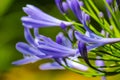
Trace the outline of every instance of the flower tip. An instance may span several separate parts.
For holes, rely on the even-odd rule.
[[[33,9],[33,10],[37,8],[36,7],[30,4],[28,4],[27,3],[26,8]]]
[[[17,65],[15,66],[21,65],[23,64],[19,63],[19,61],[15,61],[10,64],[15,65]]]
[[[13,65],[19,65],[15,62],[10,63]]]
[[[32,25],[29,25],[25,23],[30,20],[26,17],[23,17],[21,18],[22,24],[24,27],[32,28]]]
[[[84,6],[84,3],[81,1],[79,1],[79,5],[82,6]]]
[[[23,21],[25,18],[26,17],[21,17],[21,21]]]
[[[30,4],[26,4],[26,6],[22,8],[24,12],[25,11],[26,13],[26,10],[30,9],[34,10],[36,7]]]
[[[30,7],[29,8],[34,6],[30,4],[26,4],[26,7]]]
[[[23,7],[22,9],[25,13],[28,9],[27,7]]]
[[[23,26],[29,28],[33,28],[33,26],[24,24],[23,22],[22,24]]]
[[[23,43],[22,42],[18,42],[15,47],[16,47],[16,48],[18,51],[20,47]]]

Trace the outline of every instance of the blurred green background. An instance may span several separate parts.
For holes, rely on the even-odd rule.
[[[54,0],[0,0],[0,80],[100,80],[100,78],[98,77],[93,78],[87,77],[82,76],[66,70],[64,71],[60,71],[56,70],[52,71],[42,71],[38,69],[38,66],[42,63],[47,61],[45,60],[39,61],[35,63],[31,64],[24,65],[20,66],[15,66],[11,64],[14,61],[22,58],[22,54],[18,52],[15,48],[15,44],[20,41],[25,41],[23,31],[23,27],[20,19],[21,17],[27,15],[22,11],[22,7],[23,7],[27,4],[32,4],[38,7],[44,11],[52,15],[61,19],[63,19],[62,15],[59,12],[56,7],[54,3]],[[57,27],[52,27],[54,28],[48,28],[40,29],[40,33],[50,37],[53,39],[55,39],[55,36],[61,29]],[[119,74],[115,76],[110,76],[109,75],[108,80],[120,80]]]

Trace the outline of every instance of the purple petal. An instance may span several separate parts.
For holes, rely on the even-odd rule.
[[[60,26],[61,23],[63,23],[68,26],[72,24],[72,23],[66,21],[60,20],[49,15],[43,12],[37,8],[31,5],[26,5],[28,6],[22,9],[30,16],[26,17],[22,17],[23,26],[24,25],[28,25],[27,28],[29,25],[30,29],[32,27],[40,27],[47,26],[45,27],[52,26]]]
[[[89,46],[87,46],[87,50],[89,51],[93,49],[94,48],[96,48],[104,45],[104,43],[95,43],[97,44],[93,44]]]
[[[43,11],[32,5],[27,5],[27,6],[23,8],[24,12],[28,14],[30,17],[34,19],[48,21],[46,22],[50,21],[55,20],[53,21],[59,22],[59,20],[43,12]]]
[[[86,13],[84,18],[86,23],[87,20],[89,23],[90,19],[90,16],[87,14]]]
[[[107,7],[106,9],[106,13],[107,11],[108,18],[111,18],[111,14],[109,10],[108,9]]]
[[[69,48],[65,46],[59,44],[55,42],[49,38],[48,38],[44,36],[40,36],[39,38],[43,40],[40,42],[39,43],[43,42],[41,43],[43,44],[44,42],[44,46],[45,44],[46,46],[56,48],[62,50],[69,50],[67,51],[72,50],[74,51],[74,49]]]
[[[69,8],[68,4],[65,2],[63,2],[62,5],[65,12],[66,14]]]
[[[103,12],[100,12],[99,15],[100,18],[103,18],[104,16]]]
[[[30,29],[26,28],[24,28],[24,35],[26,40],[30,45],[35,46],[36,46],[35,41],[34,43],[34,38],[32,36],[30,32]]]
[[[91,64],[88,59],[87,48],[85,44],[85,43],[79,41],[78,46],[79,51],[85,62],[91,67],[95,69]]]
[[[41,67],[38,67],[42,70],[54,70],[59,69],[63,69],[65,68],[61,66],[56,62],[52,62],[54,63],[46,63],[39,66]]]
[[[87,71],[88,69],[88,67],[82,64],[75,62],[74,61],[75,61],[79,61],[76,57],[76,59],[73,59],[75,60],[73,61],[70,60],[67,60],[68,65],[72,68],[79,69],[77,70]]]
[[[23,17],[21,18],[22,21],[24,26],[29,28],[48,27],[48,26],[57,26],[61,24],[58,24],[58,23],[45,22],[47,21],[37,20],[37,19],[33,19],[29,17]],[[29,26],[25,26],[25,25],[29,25]],[[30,26],[30,27],[29,27]]]
[[[88,37],[95,39],[101,39],[103,38],[95,34],[91,31],[86,31],[85,35]]]
[[[84,59],[87,59],[87,48],[85,44],[85,43],[79,41],[78,46],[79,51],[81,55]]]
[[[41,60],[41,59],[35,56],[31,56],[26,58],[13,62],[12,63],[12,64],[19,65],[28,64],[29,63],[33,63],[39,60]]]
[[[83,42],[90,43],[99,43],[99,40],[97,39],[91,38],[84,35],[79,32],[75,31],[75,35],[76,39],[77,39]]]
[[[78,0],[67,0],[67,2],[70,8],[78,19],[79,19],[80,22],[82,17],[82,16],[80,7],[79,2]]]
[[[69,48],[72,48],[72,44],[70,40],[69,39],[65,37],[63,40],[63,45]]]
[[[88,37],[84,35],[79,32],[76,31],[75,33],[75,37],[79,40],[84,41],[82,42],[93,43],[99,43],[108,44],[113,43],[120,42],[120,38],[103,38],[98,36],[94,34],[92,36],[94,37]]]
[[[57,43],[62,45],[63,40],[62,42],[62,40],[64,36],[63,33],[60,32],[56,37],[56,41]]]
[[[67,47],[72,48],[72,44],[69,39],[64,36],[63,33],[60,32],[56,37],[56,41],[57,43]]]
[[[68,34],[69,37],[72,42],[73,40],[73,29],[69,29]]]
[[[62,0],[55,0],[57,6],[59,10],[62,14],[66,13],[69,8],[68,4],[66,2],[62,2]]]
[[[55,58],[60,57],[64,57],[71,56],[75,55],[76,51],[77,50],[72,50],[72,49],[68,51],[68,50],[63,49],[63,50],[58,49],[54,47],[54,48],[47,46],[41,45],[39,48],[39,50],[47,55],[51,55]]]
[[[39,33],[39,28],[34,28],[34,35],[35,37],[39,37],[40,36]]]
[[[63,15],[65,12],[62,5],[62,0],[55,0],[55,2],[59,10]]]
[[[100,60],[96,60],[96,66],[104,66],[104,61]],[[99,56],[97,56],[97,59],[101,59],[101,57]]]
[[[33,48],[33,47],[30,46],[25,43],[21,42],[20,42],[16,44],[16,49],[22,53],[28,55],[34,55],[38,57],[43,58],[48,57],[46,55],[38,50]]]
[[[60,24],[60,25],[63,30],[65,30],[67,26],[68,25],[66,25],[63,23]]]
[[[84,3],[81,1],[79,1],[79,5],[82,6],[84,6]]]
[[[104,66],[104,61],[102,60],[96,60],[95,62],[96,66],[100,66],[98,67],[103,66]],[[95,57],[98,59],[101,59],[101,57],[99,56]],[[99,70],[103,70],[103,68],[98,68]]]

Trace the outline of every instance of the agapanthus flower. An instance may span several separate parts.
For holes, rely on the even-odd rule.
[[[39,60],[46,59],[50,59],[53,61],[43,64],[38,67],[43,70],[54,69],[67,69],[75,72],[78,73],[89,76],[102,76],[102,80],[106,79],[105,75],[110,75],[115,74],[120,72],[118,69],[114,70],[114,71],[106,69],[103,69],[106,68],[115,67],[119,65],[120,64],[112,64],[116,66],[111,66],[111,65],[107,67],[104,60],[109,61],[111,61],[107,59],[114,59],[115,61],[119,61],[119,57],[118,53],[120,52],[119,49],[120,45],[116,42],[120,42],[119,33],[119,25],[120,27],[118,12],[119,14],[118,5],[118,0],[116,4],[112,5],[113,0],[104,0],[105,8],[107,12],[108,16],[108,19],[106,19],[105,14],[99,10],[95,4],[90,0],[82,1],[84,2],[77,0],[68,0],[64,1],[60,0],[55,0],[56,5],[59,10],[63,15],[67,21],[61,20],[47,14],[41,10],[31,5],[27,5],[27,6],[23,8],[24,12],[29,16],[22,17],[21,19],[24,26],[24,35],[27,42],[28,43],[22,42],[18,42],[16,45],[16,49],[23,54],[24,58],[15,62],[12,63],[15,64],[20,65],[22,64],[33,63]],[[63,29],[64,33],[63,32],[59,32],[59,33],[56,37],[56,41],[54,41],[50,38],[39,34],[39,29],[42,27],[52,27],[55,26],[59,26]],[[69,8],[72,11],[75,16],[79,21],[75,21],[68,17],[70,16],[68,12]],[[92,64],[90,60],[95,60],[93,61],[97,63],[96,64]],[[89,71],[89,67],[90,67],[94,70],[93,71]],[[80,59],[83,59],[85,63],[81,62],[82,60]],[[31,30],[32,30],[33,30],[33,36]],[[86,70],[89,73],[85,73]],[[117,7],[116,11],[115,7]],[[65,32],[66,36],[64,34]],[[111,28],[112,25],[112,30]],[[82,70],[83,72],[80,71]]]
[[[76,31],[75,34],[76,38],[79,40],[89,44],[89,46],[87,46],[88,50],[90,50],[97,47],[102,46],[106,44],[110,44],[118,42],[120,42],[120,38],[103,38],[99,36],[94,36],[94,38],[92,37],[86,36],[82,34],[81,33]]]
[[[38,28],[42,27],[55,26],[60,26],[61,24],[62,23],[63,23],[67,26],[69,26],[73,23],[62,20],[60,20],[45,13],[43,11],[32,5],[27,5],[27,6],[23,8],[24,12],[29,15],[27,16],[25,16],[21,18],[23,25],[29,28]]]
[[[51,59],[55,59],[59,60],[59,62],[63,65],[68,66],[72,68],[76,68],[80,70],[85,70],[85,71],[89,68],[81,64],[77,63],[71,60],[79,61],[75,55],[77,54],[77,49],[72,49],[72,45],[70,41],[69,42],[68,38],[64,37],[65,36],[61,33],[58,34],[56,38],[56,42],[52,41],[51,39],[46,37],[42,35],[40,35],[39,36],[38,31],[39,30],[35,29],[35,40],[31,35],[31,34],[29,30],[29,28],[25,28],[25,37],[27,41],[29,44],[21,42],[17,43],[16,47],[18,51],[20,51],[24,56],[25,54],[24,59],[16,61],[12,63],[18,65],[23,64],[32,63],[42,59],[46,59],[50,58]],[[59,64],[56,62],[52,62],[54,63],[47,63],[40,66],[40,69],[44,70],[49,69],[64,69],[64,67],[63,67]],[[62,58],[65,58],[68,57],[73,60],[66,59],[66,61],[67,65],[65,65],[64,60],[63,62]]]

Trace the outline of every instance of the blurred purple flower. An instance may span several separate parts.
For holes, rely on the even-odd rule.
[[[106,10],[106,11],[109,18],[111,17],[111,14],[109,10],[108,9],[107,7]],[[112,4],[113,0],[106,0],[106,1],[110,6]]]
[[[103,60],[96,60],[95,62],[96,66],[100,67],[105,65]],[[107,80],[106,77],[107,76],[102,76],[101,79],[103,80]],[[97,56],[96,59],[101,59],[101,57],[99,56]],[[97,68],[100,70],[104,70],[104,68]]]
[[[104,66],[104,61],[102,60],[96,60],[95,64],[97,65],[95,66],[101,67],[99,66]],[[101,59],[101,57],[99,56],[97,56],[96,59]],[[98,68],[101,70],[103,70],[103,68]]]
[[[113,1],[114,0],[106,0],[106,2],[110,5]]]

